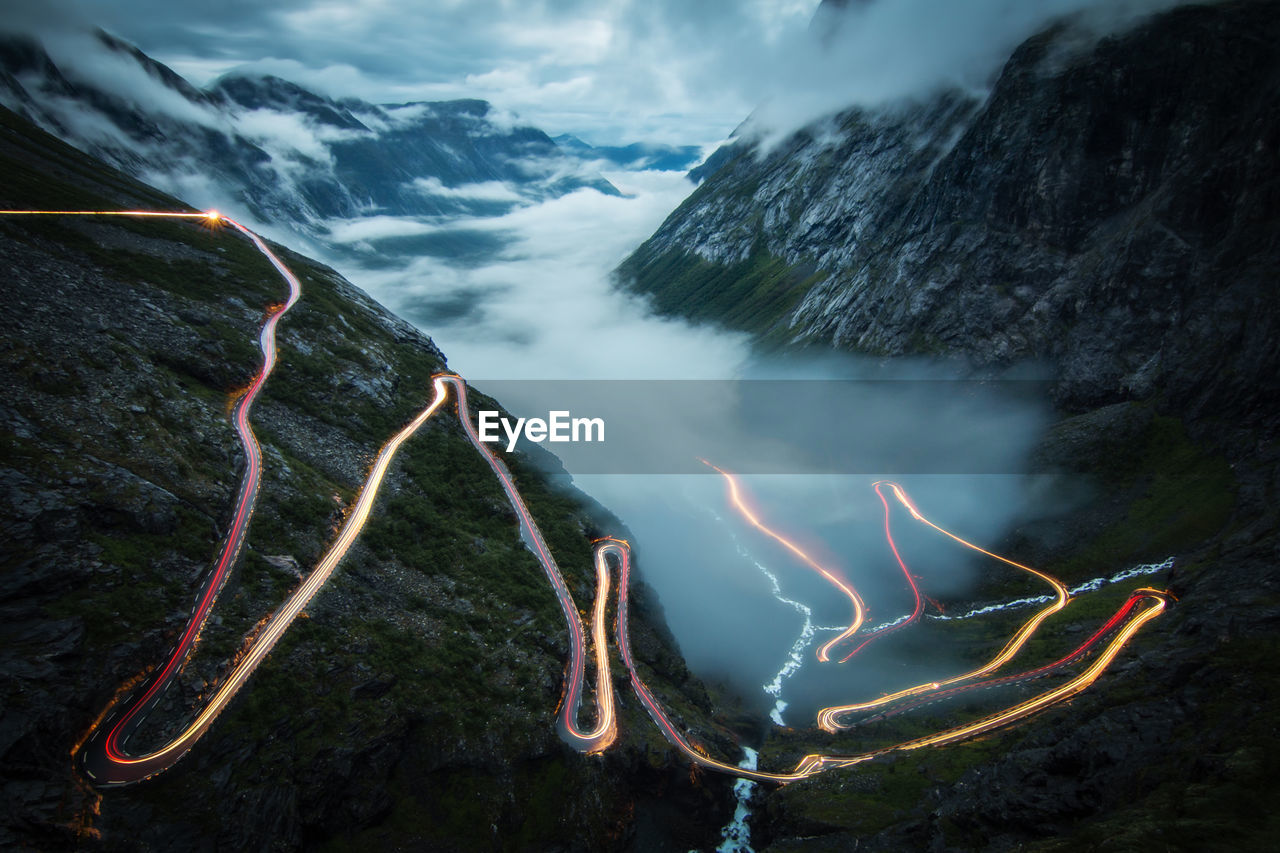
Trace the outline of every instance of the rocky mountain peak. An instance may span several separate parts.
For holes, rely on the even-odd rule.
[[[1057,365],[1063,406],[1082,407],[1158,395],[1191,412],[1231,411],[1250,419],[1274,417],[1258,402],[1279,391],[1275,294],[1267,273],[1280,259],[1271,235],[1277,230],[1280,112],[1272,95],[1280,86],[1280,22],[1273,3],[1244,1],[1173,9],[1119,35],[1087,41],[1063,24],[1027,41],[1011,56],[987,98],[956,92],[876,110],[854,109],[798,133],[761,158],[749,142],[737,142],[708,161],[702,185],[621,268],[622,280],[653,297],[659,310],[684,312],[755,330],[779,344],[824,343],[866,353],[947,355],[996,370],[1029,358]],[[728,302],[699,287],[730,269],[751,293]]]
[[[249,110],[270,110],[303,114],[319,124],[335,128],[360,131],[370,131],[347,107],[331,99],[317,94],[297,84],[274,75],[259,75],[242,72],[230,72],[221,76],[210,85],[210,94],[222,97],[225,101]]]

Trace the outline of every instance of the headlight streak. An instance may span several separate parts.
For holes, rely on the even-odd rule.
[[[818,628],[813,624],[811,608],[801,602],[787,598],[782,593],[782,588],[777,576],[761,563],[753,558],[734,535],[734,540],[740,556],[751,561],[768,580],[775,600],[792,608],[804,619],[799,634],[789,650],[783,664],[771,681],[761,686],[764,692],[774,697],[775,703],[770,713],[771,719],[779,726],[785,725],[782,715],[788,704],[782,698],[783,683],[802,668],[805,657],[805,652],[815,637]],[[843,627],[835,630],[843,631]]]
[[[839,719],[850,713],[877,708],[901,698],[937,690],[944,686],[980,677],[996,670],[1017,654],[1047,617],[1065,608],[1069,599],[1068,590],[1059,580],[1045,573],[989,551],[952,533],[932,522],[922,514],[898,484],[885,481],[876,481],[877,494],[881,485],[889,487],[896,498],[915,519],[959,544],[1042,579],[1054,589],[1054,595],[1049,604],[1037,612],[1021,626],[995,657],[979,668],[945,679],[924,683],[885,695],[873,700],[824,708],[819,712],[817,721],[820,728],[830,732],[844,728]],[[893,541],[891,531],[886,526],[886,533],[892,546]]]
[[[1114,631],[1114,635],[1085,670],[1062,685],[979,720],[899,744],[855,755],[813,754],[805,756],[791,773],[770,773],[717,761],[680,733],[638,673],[629,644],[629,544],[611,537],[594,542],[597,588],[592,620],[592,640],[595,651],[597,720],[595,728],[583,732],[576,724],[582,697],[585,633],[575,603],[538,527],[528,511],[505,465],[480,442],[470,418],[464,381],[453,373],[433,376],[434,398],[430,405],[380,449],[365,484],[329,551],[279,609],[256,627],[226,678],[189,726],[164,747],[140,757],[125,753],[124,744],[185,664],[229,571],[243,546],[260,481],[261,451],[248,423],[248,413],[276,361],[275,330],[280,318],[300,297],[300,284],[294,275],[255,233],[217,212],[7,210],[0,215],[72,215],[195,218],[212,227],[229,224],[246,236],[289,284],[290,296],[283,305],[271,306],[259,336],[264,363],[250,386],[233,404],[232,419],[246,453],[246,471],[239,489],[234,521],[224,541],[215,568],[203,586],[185,632],[166,664],[144,680],[141,697],[127,686],[117,695],[130,694],[123,702],[113,701],[74,749],[86,774],[98,786],[123,785],[151,777],[176,763],[206,731],[329,578],[365,525],[387,470],[400,446],[439,409],[454,386],[458,417],[471,443],[485,457],[518,514],[522,538],[541,564],[561,604],[572,639],[566,693],[558,723],[562,738],[585,754],[605,750],[616,738],[615,708],[605,627],[609,585],[609,557],[617,561],[619,572],[616,641],[633,689],[666,738],[697,765],[755,781],[790,783],[827,770],[851,766],[893,752],[947,744],[1007,725],[1080,693],[1094,682],[1141,627],[1164,611],[1171,595],[1151,588],[1137,589],[1121,609],[1080,647],[1056,662],[1015,675],[937,693],[942,686],[976,678],[1001,666],[1016,654],[1044,619],[1066,606],[1067,588],[1048,575],[995,554],[955,535],[924,518],[898,485],[881,481],[874,486],[886,510],[885,532],[895,556],[917,599],[914,613],[872,631],[846,660],[874,638],[918,619],[922,606],[920,593],[891,536],[888,503],[879,487],[885,484],[915,519],[969,548],[1043,579],[1056,590],[1052,603],[1029,619],[991,662],[972,672],[895,693],[873,702],[822,709],[819,725],[835,731],[840,715],[881,706],[901,698],[934,691],[910,707],[968,690],[1037,677],[1086,656],[1100,639]],[[856,591],[789,541],[762,524],[742,500],[735,477],[707,462],[728,480],[732,502],[753,526],[772,537],[843,592],[854,605],[854,622],[819,650],[819,660],[827,661],[829,648],[859,632],[865,617],[865,606]]]
[[[1065,684],[1004,710],[972,722],[899,744],[853,755],[813,753],[803,757],[791,773],[774,773],[740,767],[712,758],[686,740],[666,714],[662,706],[641,678],[631,653],[628,630],[629,546],[624,540],[608,538],[596,541],[597,559],[612,555],[619,564],[617,644],[633,688],[652,719],[672,744],[698,765],[742,778],[782,784],[798,781],[828,770],[846,768],[890,753],[953,742],[987,732],[1024,718],[1081,692],[1096,680],[1133,635],[1147,622],[1164,611],[1167,594],[1153,589],[1138,589],[1126,605],[1090,642],[1103,635],[1132,610],[1137,601],[1148,601],[1152,604],[1125,624],[1089,668]]]
[[[873,487],[884,508],[884,528],[886,540],[897,563],[908,583],[913,594],[915,603],[913,611],[904,619],[895,620],[864,635],[862,642],[849,652],[841,659],[841,663],[847,662],[876,638],[889,634],[917,621],[923,612],[923,600],[915,579],[902,558],[891,533],[890,518],[890,507],[880,488],[883,482],[876,482]]]
[[[239,653],[232,670],[194,721],[172,741],[147,755],[133,756],[123,746],[182,668],[195,645],[220,590],[245,541],[260,482],[261,451],[248,421],[249,411],[276,362],[275,330],[281,316],[298,301],[302,287],[293,273],[258,236],[234,220],[212,211],[201,213],[174,213],[143,211],[0,211],[5,214],[152,216],[198,219],[212,226],[231,225],[247,237],[287,282],[291,291],[284,305],[273,305],[259,335],[264,363],[248,389],[238,395],[232,407],[232,419],[246,453],[246,472],[239,490],[235,517],[217,559],[215,570],[205,583],[182,638],[164,666],[143,681],[146,690],[141,695],[124,689],[74,749],[87,776],[98,786],[122,785],[149,778],[175,764],[199,739],[329,577],[363,528],[387,469],[400,445],[434,413],[448,396],[442,380],[434,379],[435,398],[429,407],[381,448],[356,504],[347,515],[339,535],[322,560],[277,612],[253,629],[251,645]]]
[[[1079,675],[1060,686],[1009,708],[965,725],[901,744],[893,749],[904,751],[951,743],[1007,724],[1026,717],[1054,704],[1079,694],[1095,681],[1108,667],[1125,644],[1144,624],[1160,615],[1167,608],[1168,593],[1150,588],[1134,590],[1152,603],[1124,625],[1113,640],[1101,651],[1097,659]]]
[[[773,697],[775,701],[769,716],[778,727],[787,725],[782,715],[789,705],[782,697],[784,682],[801,669],[805,658],[805,652],[812,642],[818,631],[843,631],[845,626],[833,627],[813,625],[812,609],[801,602],[784,597],[778,577],[751,554],[726,520],[709,507],[698,505],[698,508],[708,513],[719,524],[725,526],[739,556],[748,561],[769,581],[771,593],[776,601],[794,610],[803,620],[800,632],[784,658],[783,665],[769,682],[760,686],[763,692]]]
[[[188,624],[167,661],[144,680],[141,693],[130,692],[124,702],[110,705],[82,743],[79,755],[85,773],[99,785],[120,784],[144,778],[173,764],[190,746],[181,738],[149,756],[130,758],[122,746],[179,673],[192,652],[220,592],[244,544],[261,480],[261,450],[248,421],[249,412],[276,361],[275,329],[281,317],[300,297],[300,282],[261,240],[242,225],[213,211],[200,212],[124,211],[30,211],[2,210],[2,215],[113,216],[197,219],[213,228],[227,222],[249,238],[284,278],[290,290],[285,304],[273,306],[258,335],[263,362],[249,388],[235,397],[229,413],[245,454],[245,471],[240,484],[234,516],[213,568],[199,593]]]
[[[0,215],[93,216],[154,217],[161,218],[179,218],[200,219],[216,225],[224,221],[229,223],[233,221],[213,210],[200,212],[175,212],[136,210],[0,210]],[[236,223],[236,227],[243,228]]]
[[[1100,589],[1104,586],[1117,583],[1137,577],[1154,574],[1171,569],[1176,561],[1172,556],[1158,563],[1139,564],[1108,576],[1104,576],[1085,581],[1069,589],[1068,594],[1073,597]],[[1053,600],[1051,596],[1037,596],[981,606],[964,613],[950,616],[943,614],[926,616],[927,620],[950,621],[967,619],[993,612],[1016,609],[1037,604],[1046,603]]]
[[[517,515],[523,540],[540,563],[558,599],[570,633],[570,655],[563,699],[557,727],[562,739],[574,748],[587,753],[604,751],[617,738],[611,670],[605,638],[606,624],[605,615],[608,593],[608,571],[598,554],[596,560],[597,584],[592,633],[597,674],[596,696],[597,722],[593,729],[584,732],[578,727],[578,717],[582,696],[585,650],[585,635],[580,614],[564,579],[536,523],[529,512],[507,468],[480,439],[470,415],[464,380],[456,375],[441,375],[440,379],[454,385],[458,418],[474,448],[483,456],[498,479]],[[620,590],[620,601],[625,591]]]
[[[929,521],[913,504],[899,485],[879,480],[873,486],[885,509],[885,535],[894,556],[916,595],[916,608],[910,618],[895,620],[872,631],[845,661],[874,638],[918,618],[922,607],[921,595],[895,544],[889,522],[889,506],[880,486],[887,486],[912,517],[966,547],[1037,576],[1054,587],[1055,594],[1047,606],[1024,624],[991,662],[977,669],[945,680],[926,683],[864,703],[824,708],[818,714],[818,726],[833,733],[851,726],[841,724],[840,718],[855,711],[874,709],[904,698],[916,696],[925,697],[892,713],[909,710],[967,690],[1037,678],[1086,656],[1095,644],[1125,618],[1140,601],[1150,600],[1156,603],[1140,611],[1139,615],[1124,625],[1094,663],[1081,674],[1057,688],[980,720],[906,743],[856,756],[808,755],[787,778],[775,777],[774,781],[793,781],[789,777],[811,775],[824,769],[846,767],[886,753],[954,742],[1021,719],[1084,690],[1103,672],[1123,646],[1141,626],[1164,610],[1168,594],[1147,588],[1136,591],[1115,615],[1077,649],[1053,663],[1019,674],[937,693],[942,686],[970,680],[995,670],[1017,654],[1044,619],[1065,607],[1070,595],[1063,584],[1047,574],[990,552]],[[764,526],[744,504],[734,476],[703,460],[725,477],[730,486],[730,500],[751,524],[788,545],[781,537]],[[718,762],[716,770],[729,766]],[[1092,581],[1084,588],[1096,588]],[[849,635],[846,630],[837,640]]]
[[[367,520],[386,472],[401,444],[423,424],[446,399],[447,394],[438,378],[434,384],[436,395],[432,403],[381,448],[369,477],[361,491],[353,510],[346,520],[338,537],[318,564],[258,633],[256,639],[193,722],[169,744],[145,756],[131,757],[120,752],[108,738],[106,756],[111,766],[107,771],[92,774],[96,783],[102,785],[122,784],[146,778],[171,766],[189,750],[236,694],[331,575],[356,539]],[[89,749],[85,754],[85,768],[90,771],[96,754]],[[115,771],[118,766],[129,768],[123,771]]]
[[[663,707],[641,678],[632,655],[629,640],[629,596],[630,546],[624,539],[605,538],[596,542],[596,556],[599,561],[611,556],[617,560],[619,569],[616,642],[633,689],[653,721],[663,733],[667,740],[698,765],[743,778],[776,783],[786,783],[805,778],[809,773],[775,774],[737,766],[712,758],[688,742],[668,717]]]
[[[864,621],[866,609],[863,600],[853,587],[846,581],[818,563],[796,544],[764,525],[745,502],[736,477],[705,459],[700,459],[703,463],[720,473],[727,482],[731,502],[750,524],[791,552],[803,562],[816,571],[849,598],[854,611],[853,620],[840,634],[822,645],[817,652],[818,660],[824,662],[829,660],[831,648],[857,633]]]
[[[904,702],[864,719],[863,723],[899,715],[959,694],[1027,681],[1048,675],[1058,669],[1076,662],[1091,653],[1095,644],[1114,629],[1142,601],[1147,597],[1147,592],[1135,591],[1121,606],[1114,615],[1076,649],[1054,662],[1019,673],[967,684],[946,690],[921,694],[911,697],[914,701]]]

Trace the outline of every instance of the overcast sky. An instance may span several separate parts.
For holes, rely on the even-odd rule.
[[[1056,16],[1085,8],[1115,17],[1118,10],[1149,10],[1175,4],[1168,0],[857,0],[823,56],[811,24],[820,0],[265,0],[216,0],[202,3],[167,0],[4,0],[6,25],[23,18],[39,19],[41,27],[63,24],[99,25],[132,42],[200,86],[229,69],[249,65],[335,95],[353,95],[380,103],[479,96],[552,133],[573,132],[596,144],[642,140],[708,145],[723,140],[752,110],[787,129],[854,102],[889,98],[946,83],[982,87],[1016,44]]]
[[[203,3],[145,0],[9,0],[5,16],[23,6],[29,16],[91,23],[125,38],[199,85],[232,68],[247,64],[341,95],[354,95],[378,102],[483,97],[554,133],[576,131],[597,144],[642,139],[707,145],[725,137],[754,106],[731,72],[775,53],[777,44],[803,36],[819,0],[409,0],[219,0]]]

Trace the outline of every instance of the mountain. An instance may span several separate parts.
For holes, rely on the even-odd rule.
[[[615,187],[564,153],[543,131],[519,124],[478,100],[375,105],[353,98],[333,99],[272,75],[228,74],[201,90],[124,41],[101,31],[80,37],[77,50],[63,49],[56,59],[40,43],[20,35],[0,35],[0,102],[57,136],[128,173],[207,205],[229,201],[263,221],[301,228],[307,235],[324,237],[323,221],[373,214],[413,216],[490,215],[587,187],[617,195]]]
[[[515,516],[493,474],[452,417],[436,417],[404,444],[361,539],[242,691],[182,762],[146,784],[97,791],[78,775],[69,756],[113,697],[165,657],[184,627],[197,589],[230,522],[244,456],[228,418],[229,404],[259,368],[257,335],[266,310],[285,296],[283,281],[267,261],[234,231],[167,219],[0,216],[1,334],[0,574],[0,845],[7,849],[481,849],[621,849],[640,836],[661,847],[708,846],[732,808],[728,779],[693,779],[630,694],[620,697],[619,743],[602,756],[583,756],[561,743],[554,728],[568,642],[557,600],[519,534]],[[135,749],[161,743],[199,707],[255,625],[280,604],[331,541],[381,444],[430,401],[430,376],[446,364],[434,343],[328,268],[277,245],[302,284],[302,296],[279,326],[279,362],[250,418],[261,445],[265,473],[248,539],[187,668],[136,736]],[[0,209],[184,209],[186,205],[54,139],[8,110],[0,110]],[[595,593],[590,538],[625,531],[604,509],[542,471],[545,464],[517,454],[504,458],[580,603]],[[721,754],[734,755],[734,739],[712,715],[708,692],[683,666],[654,597],[638,583],[632,589],[631,642],[648,681],[699,739]]]
[[[563,134],[553,138],[557,145],[589,162],[602,160],[624,168],[670,171],[680,171],[689,169],[701,159],[701,149],[697,146],[674,146],[655,143],[633,143],[623,146],[593,146],[570,134]]]
[[[1067,19],[1018,46],[983,97],[955,89],[875,108],[852,108],[815,123],[770,148],[740,137],[692,173],[700,186],[618,270],[619,285],[648,297],[657,311],[752,331],[765,349],[937,357],[979,376],[1015,378],[1026,363],[1053,379],[1058,421],[1032,461],[1067,513],[1023,518],[996,549],[1073,583],[1101,570],[1175,557],[1170,586],[1180,599],[1165,623],[1137,645],[1136,659],[1092,691],[999,737],[868,765],[853,778],[822,777],[764,795],[753,835],[765,849],[1272,849],[1278,833],[1268,805],[1276,795],[1276,742],[1280,601],[1275,595],[1280,547],[1280,384],[1280,239],[1280,4],[1265,0],[1181,6],[1102,38]],[[782,732],[762,748],[801,754],[815,743],[807,732]],[[975,597],[995,602],[1008,592],[990,584]],[[1085,628],[1082,622],[1052,629],[1057,637]]]
[[[1272,41],[1280,25],[1272,2],[1236,2],[1179,8],[1125,33],[1094,42],[1064,23],[1018,47],[985,99],[955,91],[879,110],[853,109],[807,129],[758,158],[754,142],[739,141],[715,155],[699,173],[700,186],[619,271],[626,286],[651,296],[657,309],[755,331],[782,345],[814,344],[888,355],[920,352],[955,357],[992,369],[1029,359],[1056,364],[1065,401],[1083,407],[1161,394],[1200,413],[1270,397],[1280,391],[1276,291],[1270,284],[1277,260],[1277,88],[1280,62]],[[1251,420],[1273,417],[1274,411],[1238,412]]]

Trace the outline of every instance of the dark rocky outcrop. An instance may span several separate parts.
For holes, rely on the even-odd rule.
[[[955,91],[872,111],[855,109],[804,130],[761,157],[748,140],[727,146],[700,169],[701,186],[618,271],[622,285],[650,295],[657,310],[749,329],[769,348],[828,348],[880,355],[932,355],[988,375],[1031,359],[1054,373],[1059,420],[1035,455],[1040,469],[1073,474],[1053,482],[1073,511],[1023,518],[998,548],[1073,582],[1141,561],[1176,557],[1176,569],[1153,580],[1181,597],[1098,688],[1009,731],[940,750],[922,750],[790,786],[762,797],[753,837],[767,850],[1273,849],[1280,834],[1268,804],[1275,796],[1276,748],[1280,586],[1280,454],[1276,448],[1280,362],[1280,155],[1280,4],[1265,0],[1183,6],[1101,39],[1066,21],[1020,45],[983,99]],[[830,745],[803,731],[775,733],[764,748],[787,756]],[[1088,623],[1067,619],[1045,638],[1066,643]],[[991,581],[974,593],[981,602],[1008,600],[1010,591]],[[958,719],[942,709],[920,725]]]
[[[823,343],[864,353],[957,355],[980,367],[999,367],[1030,358],[1057,365],[1062,404],[1077,409],[1158,394],[1189,413],[1228,412],[1251,423],[1273,422],[1280,364],[1280,319],[1273,273],[1280,261],[1280,103],[1280,14],[1274,1],[1252,0],[1175,9],[1124,33],[1094,41],[1066,22],[1018,47],[983,101],[958,93],[874,111],[854,110],[787,140],[762,159],[750,143],[737,143],[711,159],[701,186],[619,270],[624,284],[653,296],[658,309],[748,327],[784,344]],[[730,268],[753,285],[726,302],[724,283],[703,287]]]

